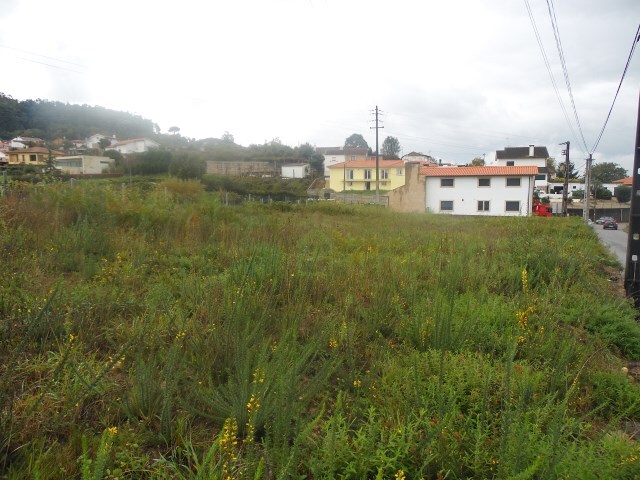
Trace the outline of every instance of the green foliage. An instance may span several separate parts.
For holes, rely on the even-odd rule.
[[[398,159],[401,151],[401,147],[397,137],[387,136],[383,142],[382,147],[382,154],[385,159]]]
[[[597,186],[595,190],[595,195],[596,199],[610,200],[611,199],[613,195],[610,190],[605,187],[601,186]]]
[[[585,191],[583,190],[575,190],[571,192],[571,198],[576,199],[584,199],[585,195]]]
[[[625,185],[621,185],[616,187],[614,191],[614,195],[618,201],[618,202],[623,203],[628,203],[631,199],[632,191],[631,187]]]
[[[283,199],[287,196],[294,197],[307,197],[306,189],[309,184],[309,180],[303,179],[292,179],[249,177],[242,177],[223,175],[210,175],[203,176],[202,181],[207,191],[217,191],[232,192],[241,195],[272,196],[275,199]]]
[[[0,468],[10,478],[594,478],[635,478],[638,470],[638,445],[620,431],[640,416],[637,385],[620,373],[620,355],[640,360],[640,330],[633,305],[615,294],[606,271],[615,262],[590,228],[573,218],[455,218],[433,215],[402,215],[384,210],[319,202],[283,207],[250,203],[226,207],[198,181],[171,178],[161,183],[94,183],[28,185],[0,199],[0,259],[4,272],[0,290]]]
[[[355,133],[346,138],[344,145],[344,148],[369,148],[368,144],[364,138],[361,134],[355,134]]]
[[[627,171],[618,164],[610,162],[605,162],[603,163],[596,164],[591,167],[591,177],[593,183],[601,184],[612,183],[613,181],[622,179],[627,177]]]
[[[133,114],[111,110],[102,107],[85,105],[74,105],[44,100],[31,100],[19,101],[0,93],[0,138],[10,138],[18,134],[25,134],[51,140],[62,137],[71,138],[84,138],[96,132],[105,132],[115,135],[120,138],[129,138],[149,136],[153,135],[153,123],[149,120]]]
[[[174,155],[169,165],[169,173],[181,179],[191,179],[200,178],[206,173],[206,164],[204,160],[195,154],[180,154],[178,155]]]

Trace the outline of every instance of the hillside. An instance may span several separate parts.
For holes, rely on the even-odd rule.
[[[60,102],[37,99],[31,100],[19,101],[0,93],[0,138],[7,139],[23,134],[49,140],[65,137],[70,140],[75,139],[83,139],[95,133],[115,134],[119,138],[133,138],[153,135],[157,128],[152,121],[129,113],[112,110],[97,106],[67,104]]]
[[[640,450],[634,436],[640,421],[640,388],[636,379],[621,369],[631,360],[640,360],[640,330],[633,307],[612,288],[608,273],[617,266],[590,228],[574,218],[458,218],[436,215],[404,215],[372,207],[347,207],[324,202],[295,205],[280,203],[225,206],[198,182],[169,182],[128,187],[80,181],[74,185],[29,186],[0,200],[0,256],[4,281],[0,283],[0,426],[0,468],[10,478],[379,478],[383,479],[458,478],[639,478]]]

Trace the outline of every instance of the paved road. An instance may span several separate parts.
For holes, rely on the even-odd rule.
[[[628,233],[623,230],[628,224],[619,224],[619,230],[604,230],[601,225],[593,224],[593,227],[598,235],[602,243],[609,248],[610,251],[615,254],[623,267],[625,266],[628,237]]]

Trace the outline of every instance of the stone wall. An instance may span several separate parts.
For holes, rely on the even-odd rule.
[[[419,177],[420,164],[409,162],[405,164],[405,185],[388,192],[389,202],[389,206],[392,210],[402,212],[411,212],[424,213],[426,208],[426,182],[425,177]]]

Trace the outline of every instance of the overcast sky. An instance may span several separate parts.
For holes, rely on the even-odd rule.
[[[372,111],[376,105],[383,111],[380,144],[388,134],[398,138],[405,154],[415,150],[462,165],[485,153],[488,164],[495,159],[495,150],[509,146],[544,145],[559,160],[562,141],[571,140],[571,159],[580,170],[602,127],[626,63],[640,18],[640,0],[556,0],[553,4],[573,94],[585,141],[579,135],[567,91],[545,0],[528,0],[572,128],[564,116],[543,59],[524,0],[194,0],[170,1],[2,0],[0,10],[0,91],[19,100],[38,98],[93,105],[136,113],[159,124],[163,132],[176,125],[186,137],[219,137],[228,130],[239,144],[263,143],[277,137],[288,146],[308,142],[318,146],[340,146],[351,133],[360,133],[375,148]],[[632,165],[640,85],[640,54],[635,54],[605,133],[594,155],[595,162],[615,162],[630,170]]]

